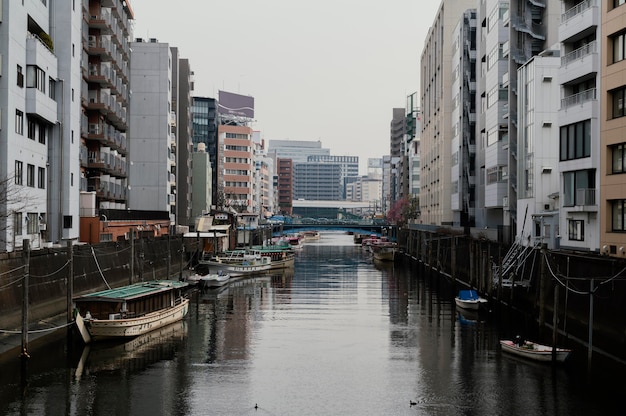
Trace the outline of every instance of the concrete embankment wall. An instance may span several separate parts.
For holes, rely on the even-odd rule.
[[[418,262],[430,270],[437,272],[440,278],[448,279],[460,289],[470,287],[476,289],[484,296],[488,297],[496,314],[503,309],[520,311],[537,323],[539,331],[549,336],[555,326],[560,337],[575,340],[588,348],[590,339],[594,351],[626,364],[626,326],[623,321],[626,314],[626,259],[557,250],[551,251],[541,247],[531,250],[528,256],[518,258],[519,266],[516,273],[501,277],[514,279],[514,285],[503,285],[494,274],[494,266],[501,266],[510,247],[484,238],[476,238],[461,232],[446,230],[427,230],[405,229],[398,233],[398,241],[408,261]]]
[[[186,268],[188,250],[181,250],[183,243],[182,238],[170,238],[164,237],[159,239],[140,239],[132,242],[126,241],[103,243],[96,245],[75,245],[71,247],[71,255],[68,248],[48,248],[31,250],[28,271],[28,306],[29,324],[61,314],[68,310],[68,278],[72,270],[73,295],[78,295],[130,283],[131,269],[131,258],[133,263],[133,282],[144,280],[163,279],[168,277],[177,278],[182,268]],[[25,275],[26,271],[24,252],[0,253],[0,329],[5,330],[17,329],[21,326]]]

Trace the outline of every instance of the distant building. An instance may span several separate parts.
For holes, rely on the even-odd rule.
[[[342,174],[341,164],[319,163],[307,162],[309,163],[295,163],[294,199],[317,200],[343,200],[342,184],[341,180]]]
[[[291,159],[277,158],[275,163],[277,174],[278,204],[278,210],[280,214],[287,215],[292,215],[292,201],[294,197],[294,174],[293,163]]]
[[[200,216],[210,213],[212,204],[212,172],[211,163],[209,155],[205,150],[205,144],[199,142],[197,151],[193,153],[193,166],[192,175],[193,179],[192,194],[192,216],[195,224],[195,219]]]
[[[302,163],[307,161],[309,156],[320,155],[330,155],[330,149],[321,147],[321,141],[272,140],[269,140],[268,154],[276,158],[291,159],[295,163]]]
[[[209,156],[212,169],[211,187],[213,193],[212,198],[215,202],[217,199],[218,182],[217,181],[218,173],[217,164],[218,144],[218,126],[219,122],[217,110],[217,100],[214,98],[195,96],[192,100],[192,116],[193,146],[196,152],[200,143],[204,143],[206,152]]]
[[[359,175],[359,160],[358,156],[345,156],[323,155],[309,155],[306,162],[339,164],[341,167],[341,176],[340,181],[342,185],[342,198],[345,198],[346,192],[345,188],[348,183],[354,181]]]

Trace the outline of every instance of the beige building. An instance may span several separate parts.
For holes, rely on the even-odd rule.
[[[626,106],[626,1],[620,0],[601,2],[601,21],[602,27],[600,68],[601,75],[600,104],[600,171],[599,178],[600,184],[599,219],[600,249],[603,254],[626,257]]]
[[[455,0],[443,0],[426,38],[424,47],[421,55],[420,106],[423,112],[421,130],[421,174],[420,205],[422,224],[451,225],[453,220],[451,205],[451,152],[452,76],[451,63],[453,52],[454,37],[453,32],[464,11],[472,6],[467,1]]]

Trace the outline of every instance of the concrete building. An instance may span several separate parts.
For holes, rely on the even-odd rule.
[[[83,29],[83,48],[82,68],[84,81],[81,88],[77,88],[70,93],[70,100],[76,99],[80,91],[84,117],[82,121],[81,137],[87,154],[87,161],[82,166],[82,173],[87,183],[86,191],[91,192],[91,198],[87,194],[83,199],[86,203],[81,203],[81,216],[89,217],[97,214],[94,209],[127,209],[127,177],[128,147],[126,134],[129,127],[127,115],[130,97],[130,53],[129,40],[131,36],[131,22],[133,14],[128,1],[114,0],[105,2],[98,0],[86,0],[82,2],[85,25]]]
[[[305,163],[294,163],[294,199],[317,200],[343,200],[342,183],[341,184],[342,170],[341,165],[337,163],[320,163],[309,162]]]
[[[278,213],[285,215],[291,215],[292,211],[294,190],[294,183],[293,175],[294,177],[293,163],[291,159],[277,158],[275,164],[277,168],[277,178],[278,200]]]
[[[212,198],[215,202],[217,198],[216,193],[218,189],[217,174],[218,173],[217,166],[218,142],[217,132],[218,128],[217,100],[214,98],[193,96],[192,111],[192,116],[193,146],[197,151],[199,143],[203,143],[210,158],[212,169]]]
[[[392,158],[397,158],[398,162],[390,179],[394,184],[390,189],[394,191],[389,197],[389,201],[391,205],[408,194],[408,158],[406,152],[406,109],[402,108],[394,108],[392,111],[392,119],[390,123],[390,154]]]
[[[191,217],[194,219],[211,212],[211,207],[213,203],[212,198],[212,174],[211,163],[209,155],[205,150],[205,143],[198,143],[198,147],[197,151],[193,153],[192,172],[193,181],[192,182],[192,204]]]
[[[322,147],[321,141],[308,141],[286,140],[269,140],[268,154],[276,158],[291,159],[295,163],[300,163],[307,162],[309,156],[319,155],[322,156],[326,156],[330,155],[330,149]]]
[[[476,9],[469,9],[464,12],[454,31],[454,42],[452,50],[452,105],[451,124],[451,208],[453,212],[453,222],[455,226],[470,227],[475,226],[476,182],[476,48]]]
[[[593,24],[598,18],[602,27],[601,36],[599,31],[595,28],[595,37],[587,44],[581,44],[578,50],[580,58],[576,61],[581,70],[591,71],[599,66],[601,74],[599,100],[605,104],[601,110],[599,118],[592,121],[599,122],[600,135],[599,152],[600,159],[599,180],[599,209],[597,222],[599,226],[599,247],[602,253],[622,258],[626,257],[626,182],[625,176],[626,168],[626,82],[624,75],[626,71],[626,3],[622,0],[618,0],[591,7],[593,3],[587,7],[585,2],[576,9],[568,8],[571,23],[581,30],[585,27],[594,28]],[[577,183],[577,192],[586,194],[586,207],[590,206],[592,194],[596,193],[590,183],[587,187]],[[600,60],[596,55],[598,50],[597,37],[601,40]],[[562,2],[568,6],[574,6],[568,2]],[[589,211],[588,216],[592,217],[593,213]],[[590,243],[590,250],[595,248]],[[591,91],[586,90],[589,97]],[[596,147],[592,147],[592,154]]]
[[[425,40],[425,44],[421,55],[420,106],[422,113],[421,140],[421,150],[420,201],[421,221],[426,224],[441,225],[453,225],[453,218],[451,204],[451,133],[452,95],[452,59],[454,40],[454,29],[468,6],[467,1],[455,0],[444,0],[441,4]]]
[[[222,187],[224,196],[224,203],[240,212],[252,212],[253,193],[254,189],[253,181],[254,161],[252,134],[252,129],[245,125],[233,125],[219,124],[218,129],[218,187]]]
[[[551,49],[547,50],[532,58],[517,71],[519,109],[517,122],[518,132],[524,139],[518,141],[517,204],[517,212],[521,215],[517,227],[519,242],[524,245],[538,245],[545,242],[549,249],[559,248],[560,229],[559,224],[558,206],[555,202],[559,193],[560,177],[557,169],[559,161],[559,134],[558,121],[560,101],[559,97],[560,87],[558,78],[561,61],[559,44]]]
[[[175,218],[178,225],[191,226],[195,224],[192,214],[192,156],[193,152],[192,133],[192,118],[191,114],[192,102],[191,94],[193,90],[193,73],[190,68],[189,60],[180,58],[178,48],[172,47],[172,110],[175,118],[175,122],[170,133],[170,143],[176,159],[176,164],[173,169],[176,179],[176,184],[175,188],[176,198]]]
[[[129,150],[133,157],[129,167],[129,209],[134,210],[165,211],[169,213],[172,224],[176,224],[176,178],[175,174],[176,164],[175,146],[171,138],[176,121],[176,115],[172,110],[172,56],[169,45],[152,39],[146,42],[139,39],[131,44],[132,54],[130,75],[133,92],[130,110],[130,125]]]
[[[0,133],[0,251],[12,251],[23,246],[23,239],[29,239],[32,247],[40,247],[45,240],[45,226],[48,219],[47,192],[51,185],[48,181],[49,151],[71,135],[62,133],[61,126],[57,124],[58,115],[65,108],[61,99],[56,94],[62,95],[64,89],[56,86],[58,75],[58,58],[55,54],[51,32],[51,10],[42,2],[29,2],[25,4],[4,1],[1,5],[2,17],[0,24],[0,50],[2,75],[0,79],[0,106],[2,115]],[[80,42],[76,45],[80,54]],[[55,212],[59,211],[60,199]],[[59,163],[55,160],[55,170]],[[58,218],[54,219],[58,227]],[[78,170],[75,163],[75,174]],[[68,224],[69,228],[75,224]]]
[[[339,164],[341,167],[341,176],[340,180],[341,186],[342,198],[345,198],[347,183],[356,179],[359,175],[359,160],[358,156],[345,156],[323,155],[309,155],[306,162],[319,163],[324,163]]]

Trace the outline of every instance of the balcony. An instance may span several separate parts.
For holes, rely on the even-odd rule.
[[[596,87],[591,89],[587,90],[580,93],[570,95],[562,99],[561,100],[561,110],[567,109],[574,106],[581,106],[589,102],[597,100],[596,95]]]
[[[566,42],[572,39],[576,39],[578,35],[590,28],[599,26],[600,22],[600,12],[597,0],[584,0],[565,12],[561,16],[561,23],[559,26],[559,38],[562,42]]]
[[[561,57],[561,67],[559,71],[559,81],[561,84],[565,84],[589,74],[594,74],[599,72],[600,68],[600,61],[598,51],[597,42],[594,41],[568,53]]]
[[[26,103],[25,110],[27,114],[35,115],[53,124],[57,122],[57,105],[56,101],[52,100],[48,95],[36,88],[26,88]]]
[[[576,200],[574,206],[564,206],[566,212],[598,212],[598,206],[596,200],[596,189],[590,188],[580,188],[576,190]]]

